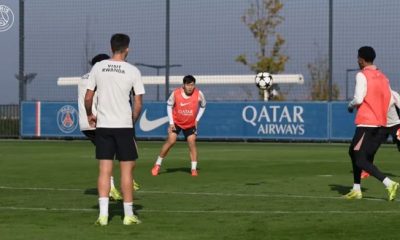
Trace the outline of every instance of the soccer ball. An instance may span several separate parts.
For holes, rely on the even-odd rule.
[[[261,72],[257,74],[255,78],[255,82],[257,87],[263,90],[267,89],[271,87],[273,83],[273,79],[271,74],[266,72]]]

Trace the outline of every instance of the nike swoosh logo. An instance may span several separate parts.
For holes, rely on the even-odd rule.
[[[145,132],[151,131],[159,127],[168,122],[169,122],[168,116],[167,116],[153,120],[148,120],[147,117],[147,108],[143,113],[141,119],[140,117],[139,125],[141,130]]]
[[[191,103],[189,102],[187,103],[180,103],[180,107],[181,105],[182,107],[187,105]]]

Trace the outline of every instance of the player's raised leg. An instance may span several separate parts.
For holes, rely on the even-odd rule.
[[[176,128],[175,127],[173,128],[170,126],[168,130],[168,137],[166,141],[163,145],[160,151],[160,153],[151,171],[151,172],[153,176],[157,176],[159,172],[162,162],[167,155],[169,151],[174,145],[176,142],[177,138],[177,134],[174,132],[172,131]]]

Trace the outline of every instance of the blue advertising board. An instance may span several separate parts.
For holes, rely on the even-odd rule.
[[[346,110],[346,103],[336,102],[329,103],[323,102],[222,102],[220,103],[208,103],[206,110],[198,126],[198,137],[202,139],[227,139],[284,140],[350,140],[354,132],[354,114],[349,114]],[[73,102],[23,102],[21,110],[21,136],[26,137],[84,137],[79,130],[77,104]],[[168,119],[165,103],[144,103],[142,114],[136,126],[136,137],[149,139],[156,138],[165,138],[167,133]]]
[[[329,102],[330,108],[330,116],[329,118],[331,122],[330,124],[330,140],[351,140],[355,131],[355,123],[354,125],[355,113],[356,111],[350,114],[347,110],[347,103],[343,102]]]
[[[79,131],[78,116],[78,108],[77,103],[71,102],[22,102],[20,132],[22,137],[83,137],[83,134]]]
[[[206,110],[198,126],[198,137],[210,139],[270,139],[309,139],[328,140],[328,127],[326,123],[328,115],[328,106],[324,103],[270,103],[248,102],[236,102],[234,103],[208,103]],[[162,137],[166,135],[166,130],[168,121],[165,104],[155,103],[145,104],[142,116],[139,121],[139,126],[136,131],[138,137]]]

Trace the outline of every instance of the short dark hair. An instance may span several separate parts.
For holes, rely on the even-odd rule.
[[[91,62],[89,63],[93,66],[98,62],[105,60],[110,59],[110,56],[106,54],[102,53],[103,54],[99,54],[92,58]]]
[[[358,57],[362,58],[363,59],[367,62],[368,62],[372,63],[374,60],[376,56],[375,50],[372,47],[368,46],[364,46],[360,48],[359,47],[358,53]]]
[[[128,35],[120,33],[117,33],[112,36],[110,41],[111,47],[113,53],[117,52],[121,52],[123,51],[129,47],[130,39]]]
[[[188,84],[194,82],[192,83],[196,83],[196,79],[191,75],[188,75],[184,76],[183,80],[183,84]]]

